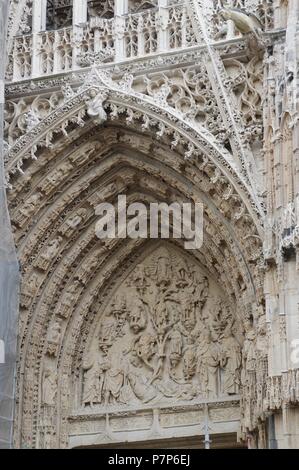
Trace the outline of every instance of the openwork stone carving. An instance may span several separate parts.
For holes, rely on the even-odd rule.
[[[123,12],[116,11],[113,0],[87,1],[87,11],[74,11],[77,21],[73,24],[72,1],[49,2],[47,29],[37,21],[33,32],[31,21],[37,2],[12,0],[9,25],[5,122],[5,164],[10,214],[23,277],[20,296],[19,357],[16,421],[16,445],[27,447],[63,447],[89,445],[108,444],[135,438],[145,441],[193,433],[203,434],[206,405],[213,430],[222,422],[234,424],[233,433],[241,423],[241,437],[252,446],[266,447],[265,421],[274,410],[278,429],[293,429],[290,417],[296,415],[299,402],[298,369],[290,360],[292,340],[297,338],[299,250],[297,167],[298,114],[297,107],[298,59],[293,47],[296,42],[296,2],[263,0],[229,0],[229,15],[221,15],[223,0],[207,0],[122,2]],[[187,257],[176,243],[156,246],[113,240],[100,244],[94,233],[95,206],[105,200],[113,204],[122,192],[131,201],[205,201],[205,248]]]

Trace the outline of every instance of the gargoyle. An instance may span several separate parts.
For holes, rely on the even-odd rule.
[[[259,19],[253,14],[243,9],[233,8],[228,7],[224,7],[219,10],[219,15],[225,20],[229,20],[233,21],[237,29],[243,34],[247,34],[252,33],[259,39],[263,30],[263,27]]]

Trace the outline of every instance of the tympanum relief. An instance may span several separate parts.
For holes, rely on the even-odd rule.
[[[223,294],[218,286],[193,261],[175,251],[171,251],[163,247],[137,265],[118,289],[105,309],[92,339],[90,348],[83,358],[83,379],[82,406],[87,407],[134,406],[159,403],[195,402],[199,400],[208,400],[239,394],[240,378],[241,350],[239,328],[229,304],[225,302]]]

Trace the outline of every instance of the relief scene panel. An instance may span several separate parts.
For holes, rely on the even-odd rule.
[[[238,322],[235,318],[232,307],[227,301],[221,289],[199,266],[197,262],[177,251],[163,246],[157,249],[131,271],[124,282],[116,289],[109,303],[104,310],[90,340],[90,346],[84,355],[82,365],[82,379],[81,404],[83,408],[98,407],[104,410],[117,407],[140,407],[145,405],[164,404],[195,403],[203,400],[208,401],[238,395],[240,386],[240,375],[242,336]]]

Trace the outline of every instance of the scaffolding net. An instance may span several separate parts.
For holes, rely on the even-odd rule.
[[[0,64],[0,178],[0,449],[8,448],[12,448],[13,444],[13,423],[15,396],[15,379],[17,340],[18,299],[19,281],[19,268],[11,228],[7,205],[6,195],[4,165],[4,151],[3,136],[5,60],[6,54],[5,48],[6,42],[6,34],[9,4],[9,0],[0,0],[0,55],[1,59]]]

